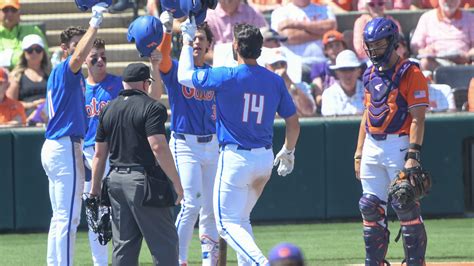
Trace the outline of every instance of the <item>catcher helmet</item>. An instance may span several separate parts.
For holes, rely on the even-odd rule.
[[[148,56],[159,46],[162,40],[163,34],[163,27],[161,21],[153,16],[140,16],[131,23],[128,29],[128,33],[127,38],[129,42],[135,42],[137,50],[139,51],[141,57]]]
[[[399,31],[397,25],[390,19],[379,17],[375,18],[367,23],[364,29],[363,35],[364,41],[367,47],[366,52],[370,59],[375,65],[386,64],[390,58],[391,54],[398,46],[399,35]],[[368,43],[372,43],[383,39],[387,39],[387,46],[373,48],[369,48]],[[375,51],[385,49],[383,54],[380,54]]]
[[[90,8],[99,3],[103,2],[107,4],[109,7],[112,3],[112,0],[75,0],[76,6],[82,11],[86,11]]]

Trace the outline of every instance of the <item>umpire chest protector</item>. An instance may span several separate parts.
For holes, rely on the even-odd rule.
[[[382,133],[386,134],[395,133],[400,130],[406,121],[408,114],[408,104],[406,99],[400,92],[400,85],[402,79],[412,65],[418,66],[415,62],[407,60],[397,66],[394,71],[381,72],[376,70],[375,66],[368,68],[363,75],[363,80],[366,90],[369,94],[370,99],[366,105],[367,112],[366,131],[372,133]]]

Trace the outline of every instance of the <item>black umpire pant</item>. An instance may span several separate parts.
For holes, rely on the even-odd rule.
[[[172,208],[164,208],[142,207],[142,202],[144,191],[144,174],[138,171],[118,172],[112,170],[109,176],[109,195],[112,208],[112,219],[113,245],[112,266],[133,266],[138,265],[138,261],[142,240],[144,237],[153,259],[154,265],[167,266],[173,266],[178,265],[178,237],[172,214]]]

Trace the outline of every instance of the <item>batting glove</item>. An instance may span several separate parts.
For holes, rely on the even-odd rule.
[[[294,155],[295,149],[291,150],[286,149],[286,148],[287,147],[283,146],[279,153],[276,156],[274,162],[274,166],[275,166],[279,164],[277,171],[280,176],[285,176],[289,174],[293,171],[295,158]]]
[[[91,27],[95,28],[99,28],[103,20],[103,13],[105,13],[109,10],[107,9],[108,5],[106,3],[102,2],[97,4],[92,7],[92,15],[91,19],[89,23]]]
[[[196,26],[193,20],[193,22],[192,22],[188,19],[187,19],[181,24],[180,28],[182,33],[183,41],[183,43],[188,44],[186,43],[191,43],[195,40],[194,39],[196,32]]]
[[[164,11],[160,16],[160,20],[162,23],[164,28],[167,33],[171,33],[173,28],[173,19],[174,21],[173,14],[169,11]]]

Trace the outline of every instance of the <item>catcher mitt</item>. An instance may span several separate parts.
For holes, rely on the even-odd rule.
[[[401,170],[390,185],[389,190],[389,199],[395,200],[401,204],[406,204],[415,201],[417,201],[426,196],[429,192],[431,188],[432,182],[430,172],[423,170],[421,166]]]
[[[92,197],[88,194],[84,193],[83,196],[86,212],[86,219],[90,230],[98,235],[98,240],[101,245],[106,245],[110,241],[112,237],[111,218],[111,214],[110,207],[102,205],[99,198],[95,197]]]

